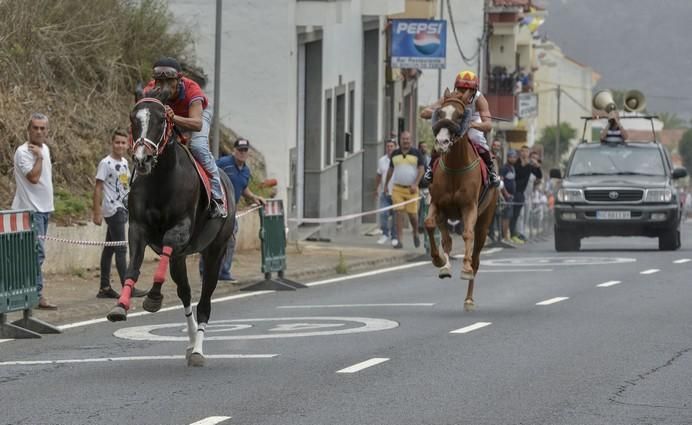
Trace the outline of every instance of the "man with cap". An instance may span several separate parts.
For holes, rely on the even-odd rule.
[[[248,187],[251,176],[251,171],[246,163],[249,155],[250,144],[248,140],[243,138],[238,138],[234,144],[234,153],[229,155],[222,156],[216,163],[217,167],[224,171],[228,176],[233,186],[236,205],[242,195],[250,202],[264,205],[265,200],[261,197],[254,194]],[[219,279],[236,283],[237,281],[231,276],[230,271],[235,247],[236,237],[238,230],[238,219],[235,223],[234,236],[229,241],[226,253],[224,257],[219,275]],[[200,259],[200,273],[202,270],[202,264]]]
[[[217,167],[209,147],[209,131],[211,126],[212,114],[208,100],[201,88],[196,82],[182,75],[182,69],[176,58],[164,57],[155,62],[153,68],[153,80],[148,83],[144,90],[145,94],[153,91],[166,92],[170,95],[165,102],[166,114],[179,129],[191,132],[189,147],[194,157],[204,168],[211,177],[212,201],[211,218],[223,218],[227,216],[226,208]]]
[[[516,192],[516,172],[515,168],[518,158],[517,152],[513,149],[509,149],[507,153],[507,162],[500,168],[500,175],[503,185],[502,193],[507,203],[502,211],[502,227],[503,239],[509,241],[511,237],[510,224],[513,214],[513,199]]]

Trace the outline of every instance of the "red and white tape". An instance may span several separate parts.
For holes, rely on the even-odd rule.
[[[0,234],[13,233],[31,231],[30,215],[29,212],[23,211],[25,212],[3,212],[0,216]]]
[[[359,213],[355,213],[336,217],[314,218],[289,218],[288,221],[310,224],[316,224],[338,222],[357,218],[386,211],[415,202],[419,202],[422,196],[389,206],[369,211]]]
[[[108,247],[127,246],[128,242],[126,241],[88,241],[67,239],[63,238],[59,238],[51,236],[43,236],[39,235],[38,237],[39,239],[55,241],[56,242],[72,244],[78,245],[93,246],[103,246]],[[236,214],[236,219],[240,218],[254,211],[255,211],[262,207],[257,205]]]

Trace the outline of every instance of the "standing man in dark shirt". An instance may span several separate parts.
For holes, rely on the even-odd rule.
[[[528,146],[524,145],[520,151],[520,159],[514,166],[516,174],[516,191],[514,195],[514,210],[510,225],[511,233],[513,239],[518,238],[525,242],[526,238],[517,231],[516,226],[519,217],[525,202],[525,193],[531,174],[535,176],[537,180],[542,179],[542,172],[538,163],[535,158],[530,158]]]

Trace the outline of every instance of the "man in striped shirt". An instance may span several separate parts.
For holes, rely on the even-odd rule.
[[[600,139],[602,143],[621,143],[627,140],[628,134],[626,130],[622,126],[620,122],[618,113],[615,110],[608,113],[608,123],[606,127],[604,127],[600,134]]]

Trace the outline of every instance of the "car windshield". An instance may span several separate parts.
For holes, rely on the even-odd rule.
[[[634,175],[665,176],[663,160],[657,149],[627,146],[605,147],[597,149],[579,149],[575,152],[568,175],[572,176],[603,175]]]

